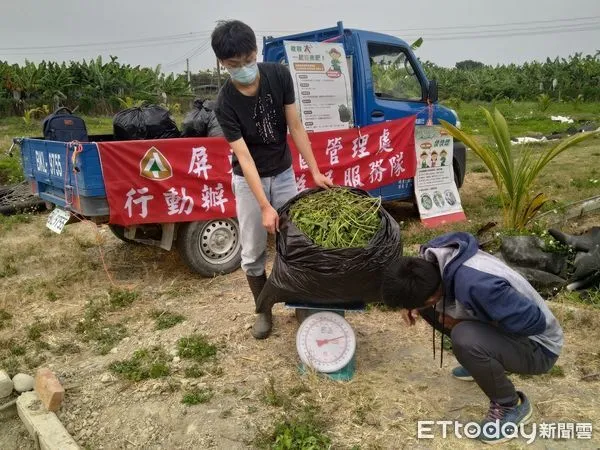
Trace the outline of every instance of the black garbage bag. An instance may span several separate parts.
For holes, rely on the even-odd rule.
[[[568,290],[600,289],[600,227],[595,226],[580,236],[567,234],[555,229],[548,229],[549,233],[558,241],[569,246],[578,251],[573,263],[574,270],[569,280]]]
[[[115,140],[135,140],[175,138],[182,137],[170,113],[167,109],[157,105],[149,105],[149,106],[129,108],[121,111],[116,114],[113,120],[113,130]]]
[[[182,137],[212,137],[223,136],[223,133],[217,119],[214,111],[215,103],[214,101],[196,99],[193,104],[193,108],[185,117],[182,124]]]
[[[529,267],[523,267],[512,264],[506,261],[500,253],[493,255],[498,258],[520,274],[541,294],[545,296],[552,296],[560,289],[566,285],[567,280],[547,271],[536,269]]]
[[[290,208],[296,201],[317,191],[319,189],[309,189],[297,195],[279,209],[280,229],[276,239],[276,255],[272,271],[257,302],[257,312],[269,312],[274,303],[285,302],[314,306],[355,305],[381,301],[381,285],[383,272],[390,262],[402,255],[402,244],[399,225],[381,206],[380,210],[381,227],[365,248],[326,249],[315,244],[290,221]],[[353,193],[368,196],[368,192],[358,189],[350,189]]]
[[[208,137],[216,137],[225,136],[218,121],[216,115],[215,111],[214,111],[216,103],[215,101],[205,101],[204,104],[204,109],[209,112],[210,117],[207,128],[207,133]]]

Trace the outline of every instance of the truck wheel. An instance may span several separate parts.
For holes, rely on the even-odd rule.
[[[157,224],[150,224],[146,225],[138,226],[136,233],[136,239],[145,239],[160,240],[162,231],[161,226]],[[129,239],[125,237],[125,227],[120,225],[113,224],[109,224],[108,227],[116,237],[124,242],[131,244],[141,244],[134,240]]]
[[[239,268],[241,260],[241,245],[238,221],[234,219],[222,219],[209,221],[182,223],[177,231],[177,246],[180,254],[185,263],[195,272],[207,277],[211,277],[218,274],[230,273]]]
[[[115,236],[122,241],[131,244],[137,244],[136,242],[125,237],[124,232],[125,234],[125,229],[123,226],[119,225],[109,224],[108,226],[111,231],[114,235]]]

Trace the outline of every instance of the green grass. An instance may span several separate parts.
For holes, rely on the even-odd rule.
[[[139,293],[130,290],[124,289],[113,288],[109,290],[109,301],[111,306],[115,309],[125,308],[129,306],[139,297]]]
[[[94,342],[97,351],[101,354],[106,354],[119,342],[128,335],[125,325],[121,323],[106,323],[103,319],[107,309],[107,305],[102,302],[90,300],[85,307],[84,317],[76,324],[75,330],[81,337],[84,342]]]
[[[15,226],[24,223],[30,223],[32,216],[28,214],[18,214],[9,216],[0,215],[0,236],[8,232],[13,230]],[[0,180],[0,185],[2,184]]]
[[[264,431],[258,434],[253,444],[259,448],[275,450],[308,450],[325,449],[330,448],[332,442],[330,437],[326,434],[325,425],[320,416],[320,411],[313,406],[308,405],[301,410],[302,411],[290,413],[274,424],[272,431]]]
[[[286,395],[277,391],[275,387],[275,380],[271,375],[268,379],[268,383],[265,387],[262,394],[261,398],[264,403],[270,406],[279,407],[290,406],[292,400]]]
[[[52,328],[51,324],[39,321],[35,321],[34,323],[27,327],[27,337],[33,341],[37,341],[41,338],[44,333]]]
[[[186,378],[199,378],[205,375],[206,372],[197,365],[193,365],[195,366],[187,367],[185,368],[184,373]]]
[[[18,269],[14,264],[13,262],[9,261],[5,261],[1,267],[0,270],[0,279],[3,278],[8,278],[18,274],[19,270]]]
[[[155,330],[162,330],[171,328],[185,320],[184,316],[178,314],[172,313],[166,310],[159,311],[152,311],[150,315],[155,321]]]
[[[202,389],[195,389],[191,391],[184,394],[181,402],[189,406],[206,403],[212,398],[214,394],[212,390],[208,388],[204,388]]]
[[[11,322],[12,318],[12,314],[11,314],[7,311],[4,309],[0,309],[0,330],[4,328]]]
[[[131,381],[136,382],[147,379],[154,379],[164,377],[170,375],[170,369],[167,363],[168,359],[166,353],[158,347],[150,349],[141,349],[136,351],[130,359],[111,363],[109,366],[109,370]]]
[[[600,121],[598,112],[600,107],[597,103],[583,103],[576,110],[572,103],[552,103],[546,111],[540,112],[537,102],[497,102],[493,103],[483,102],[461,102],[456,109],[464,130],[470,133],[489,135],[485,119],[478,108],[482,106],[489,109],[496,107],[503,114],[507,121],[513,137],[522,136],[534,133],[540,133],[544,135],[566,132],[570,127],[577,126],[579,121]],[[549,117],[558,115],[567,116],[574,120],[574,124],[566,124],[552,121]]]
[[[179,339],[177,343],[179,357],[193,360],[200,363],[212,358],[216,355],[217,347],[209,342],[207,338],[204,335],[197,334]]]

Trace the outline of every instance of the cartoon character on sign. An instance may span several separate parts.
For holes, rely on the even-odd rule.
[[[434,149],[431,154],[431,163],[430,167],[432,167],[432,168],[437,166],[438,154]]]
[[[456,199],[454,195],[450,190],[446,190],[445,193],[445,199],[447,203],[451,206],[455,205],[456,203]]]
[[[428,155],[426,151],[422,152],[420,156],[421,160],[421,168],[429,168],[428,161],[427,163]]]
[[[429,210],[432,208],[433,204],[433,203],[430,196],[427,194],[423,194],[421,197],[421,205],[422,205],[424,209]]]
[[[445,166],[446,164],[447,155],[447,151],[446,150],[442,150],[440,153],[440,166]]]
[[[330,50],[329,55],[331,58],[331,66],[330,71],[332,72],[336,72],[341,73],[341,53],[335,48],[334,48]]]
[[[446,204],[445,203],[442,195],[441,192],[437,191],[434,193],[433,200],[437,207],[441,208],[442,207]]]

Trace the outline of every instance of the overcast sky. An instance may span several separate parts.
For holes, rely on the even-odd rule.
[[[236,18],[244,21],[256,30],[260,42],[265,34],[278,36],[291,33],[334,26],[341,19],[346,27],[394,34],[411,42],[420,36],[424,36],[424,45],[417,51],[420,57],[444,66],[453,66],[457,61],[471,59],[490,64],[543,60],[547,57],[565,57],[576,52],[595,54],[600,48],[600,0],[427,0],[423,1],[379,0],[374,1],[278,0],[65,0],[0,0],[0,59],[12,62],[51,60],[64,61],[111,55],[118,56],[121,62],[151,66],[162,65],[165,72],[185,70],[185,60],[189,55],[191,69],[195,71],[214,66],[214,55],[207,40],[218,19]]]

